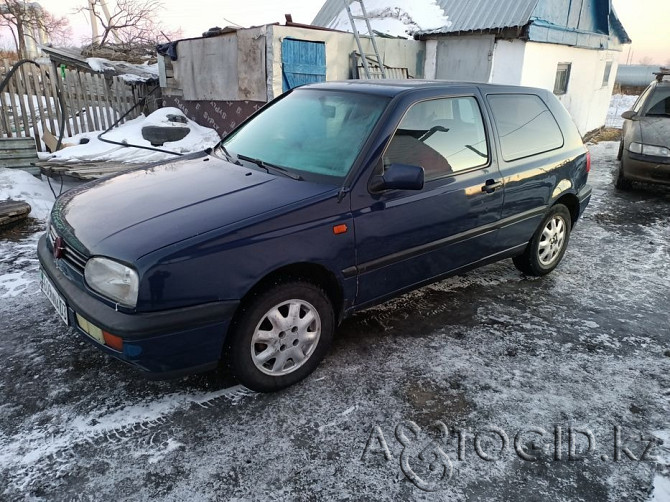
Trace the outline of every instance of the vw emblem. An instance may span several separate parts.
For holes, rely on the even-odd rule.
[[[54,241],[53,250],[53,254],[56,259],[58,259],[62,258],[64,253],[65,248],[62,237],[57,237]]]

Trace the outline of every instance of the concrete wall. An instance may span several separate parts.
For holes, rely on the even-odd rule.
[[[493,58],[495,39],[494,35],[472,35],[438,39],[437,46],[436,78],[446,80],[461,80],[475,82],[488,82],[490,77]]]
[[[582,135],[604,125],[615,81],[620,52],[612,50],[601,50],[583,49],[562,45],[499,39],[491,46],[491,38],[484,36],[459,36],[427,41],[426,73],[429,78],[487,82],[500,84],[539,87],[553,91],[558,63],[572,63],[567,94],[557,96],[572,116]],[[602,86],[605,68],[608,61],[613,62],[608,85]],[[490,51],[493,55],[487,72],[487,67]]]
[[[521,85],[523,74],[526,42],[516,39],[512,40],[500,40],[496,41],[490,80],[491,83],[495,83],[509,85]]]
[[[178,59],[172,62],[162,57],[161,82],[165,87],[164,94],[183,98],[188,101],[265,101],[267,97],[267,89],[265,77],[266,65],[265,27],[242,30],[214,37],[182,40],[177,45]],[[168,76],[163,84],[163,70]]]
[[[553,91],[558,63],[572,63],[567,93],[558,97],[571,115],[582,135],[604,125],[611,98],[620,53],[615,51],[601,51],[530,42],[526,42],[521,85],[546,88]],[[602,86],[604,72],[607,61],[613,61],[611,72],[608,86]]]
[[[284,38],[288,38],[325,42],[326,46],[326,77],[328,81],[350,79],[350,54],[358,50],[353,34],[348,33],[316,30],[274,25],[268,27],[268,36],[271,40],[272,46],[268,53],[268,99],[272,99],[283,92],[282,81],[281,43]],[[403,68],[408,68],[410,76],[416,78],[423,78],[423,73],[425,54],[425,46],[423,42],[413,40],[393,39],[388,39],[377,37],[376,39],[381,58],[387,66]],[[374,54],[370,40],[362,37],[364,52]]]

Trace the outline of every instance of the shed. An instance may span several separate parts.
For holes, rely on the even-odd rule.
[[[161,48],[159,59],[160,79],[164,105],[180,108],[188,117],[205,126],[213,128],[223,137],[261,106],[288,90],[301,84],[330,80],[345,80],[357,76],[356,67],[352,67],[352,55],[358,51],[354,36],[350,33],[288,22],[284,25],[273,24],[256,27],[212,29],[202,37],[180,40]],[[379,38],[377,42],[383,60],[388,67],[400,69],[408,78],[422,78],[425,58],[423,42],[411,39]],[[370,39],[362,38],[365,53],[372,53]]]
[[[654,80],[655,76],[654,74],[659,71],[659,65],[638,65],[620,65],[616,77],[616,84],[620,86],[623,90],[640,93]]]
[[[553,90],[570,113],[582,134],[604,126],[622,46],[631,42],[609,0],[435,0],[449,22],[441,28],[414,32],[414,38],[426,42],[425,77],[430,78],[535,86]],[[313,23],[330,27],[343,8],[343,0],[327,0]],[[396,0],[393,4],[406,4],[406,10],[411,13],[412,5],[408,0]],[[376,12],[368,6],[368,11],[373,18]]]

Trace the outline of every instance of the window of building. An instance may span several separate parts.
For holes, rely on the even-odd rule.
[[[609,84],[610,77],[612,68],[612,62],[610,61],[608,62],[607,62],[605,67],[602,85],[602,87],[607,87]]]
[[[489,161],[489,153],[484,124],[480,108],[474,97],[459,97],[429,100],[417,103],[410,108],[401,122],[384,155],[384,164],[399,163],[424,167],[426,181],[455,173],[487,165]]]
[[[562,95],[567,93],[571,70],[571,63],[559,63],[557,69],[555,80],[554,90],[554,94],[558,95]]]
[[[502,155],[505,161],[512,161],[538,154],[562,147],[564,140],[559,127],[553,115],[542,100],[537,95],[523,94],[501,94],[499,95],[490,95],[488,98],[500,136]]]

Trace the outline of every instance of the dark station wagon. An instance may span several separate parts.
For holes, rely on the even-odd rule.
[[[591,159],[568,113],[550,92],[534,88],[423,81],[351,81],[310,85],[286,93],[255,114],[213,150],[109,177],[68,192],[56,201],[45,236],[39,242],[43,289],[65,322],[98,348],[148,373],[164,376],[209,370],[224,361],[242,384],[260,391],[276,390],[297,382],[312,372],[326,353],[338,323],[355,312],[440,279],[509,257],[524,274],[540,276],[552,272],[564,255],[571,230],[589,202],[591,190],[587,183]]]

